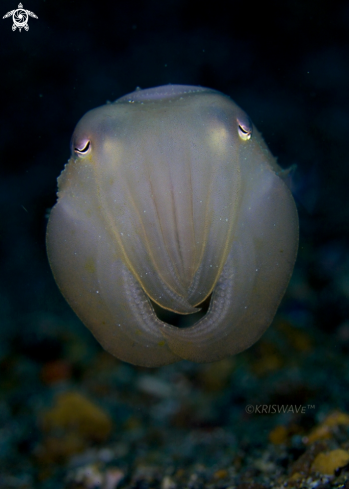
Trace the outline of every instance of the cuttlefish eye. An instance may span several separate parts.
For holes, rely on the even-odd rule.
[[[91,151],[91,144],[90,140],[86,139],[82,139],[81,141],[76,142],[73,146],[75,154],[76,154],[79,156],[83,156],[87,154]]]
[[[138,365],[154,367],[185,359],[197,362],[211,362],[242,351],[257,341],[271,323],[291,276],[298,248],[298,217],[293,197],[282,178],[284,174],[249,118],[229,97],[208,88],[177,85],[169,85],[145,90],[138,89],[114,102],[90,111],[79,121],[72,138],[72,155],[58,180],[58,199],[50,214],[47,230],[47,251],[51,268],[60,290],[75,312],[106,350],[120,359]]]
[[[243,140],[247,140],[251,138],[253,129],[252,124],[247,116],[244,118],[238,118],[237,120],[239,137]]]

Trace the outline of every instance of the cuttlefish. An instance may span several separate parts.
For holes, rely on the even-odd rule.
[[[62,293],[74,311],[106,350],[121,360],[142,366],[155,367],[185,359],[197,362],[212,362],[245,350],[258,340],[271,323],[292,274],[298,246],[298,219],[295,203],[284,177],[286,172],[281,169],[248,116],[228,97],[215,90],[195,86],[169,85],[134,92],[88,112],[78,123],[72,137],[70,158],[58,180],[58,199],[50,214],[47,230],[47,252],[54,277]],[[207,312],[190,326],[181,328],[160,319],[159,310],[168,310],[177,315],[195,315],[204,301],[209,302]]]

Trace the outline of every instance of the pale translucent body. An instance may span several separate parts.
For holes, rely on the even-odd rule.
[[[248,348],[261,336],[271,322],[291,276],[298,246],[298,217],[293,197],[281,177],[282,172],[257,131],[243,111],[227,97],[213,90],[196,87],[170,85],[133,93],[105,106],[90,111],[78,123],[72,139],[72,156],[58,180],[58,200],[51,213],[47,231],[47,247],[50,264],[57,284],[72,308],[106,350],[121,359],[137,365],[158,366],[184,359],[200,362],[215,361]],[[191,327],[182,329],[163,322],[156,315],[149,298],[163,308],[182,314],[189,314],[212,293],[210,306],[205,316]]]

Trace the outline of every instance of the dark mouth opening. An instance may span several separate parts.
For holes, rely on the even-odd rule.
[[[164,322],[179,328],[187,328],[194,325],[197,322],[203,317],[205,316],[209,308],[212,294],[210,294],[203,302],[196,306],[201,310],[192,314],[183,315],[164,309],[160,306],[149,299],[158,318],[159,319]]]

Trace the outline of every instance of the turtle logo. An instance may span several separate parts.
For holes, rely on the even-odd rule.
[[[12,16],[13,21],[12,30],[14,31],[18,28],[20,32],[23,27],[27,32],[29,29],[28,22],[29,16],[30,16],[37,19],[39,18],[32,12],[28,10],[23,9],[23,5],[19,2],[18,9],[7,12],[3,17],[3,19],[7,18]]]

